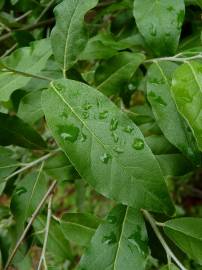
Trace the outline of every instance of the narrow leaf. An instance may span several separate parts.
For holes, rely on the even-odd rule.
[[[9,145],[16,145],[32,149],[42,149],[46,147],[46,144],[42,138],[32,127],[25,123],[19,118],[16,116],[12,116],[2,113],[0,113],[0,127],[1,131],[0,136],[0,145],[6,146]]]
[[[186,120],[191,128],[195,136],[199,149],[202,150],[202,64],[197,62],[186,62],[177,69],[174,74],[172,82],[172,93],[178,109],[179,111]]]
[[[84,27],[84,16],[87,12],[87,11],[91,9],[97,5],[98,0],[65,0],[55,7],[54,11],[56,19],[56,25],[53,29],[51,35],[51,40],[53,51],[55,58],[61,65],[63,69],[63,74],[75,63],[79,56],[82,51],[85,47],[86,41],[87,43],[86,31]]]
[[[198,155],[192,134],[188,130],[188,126],[184,120],[178,112],[175,104],[171,96],[170,87],[171,89],[171,81],[173,73],[178,66],[176,64],[168,62],[156,62],[152,65],[151,65],[148,71],[147,86],[147,90],[149,102],[151,103],[153,112],[158,124],[166,138],[176,147],[183,153],[188,157],[194,161],[197,162]]]
[[[91,270],[101,270],[105,269],[114,270],[124,270],[122,269],[132,270],[136,269],[141,270],[145,269],[146,260],[148,253],[147,239],[147,235],[143,219],[139,211],[134,209],[119,205],[112,210],[104,223],[99,226],[94,236],[93,237],[89,247],[86,252],[83,256],[80,263],[78,270],[86,269]]]
[[[143,207],[151,210],[160,212],[164,211],[170,213],[174,211],[161,170],[154,156],[145,141],[143,136],[137,126],[106,97],[101,93],[93,88],[79,82],[63,79],[51,83],[49,90],[43,92],[42,97],[42,104],[48,124],[57,142],[65,152],[82,178],[86,180],[99,192],[107,197],[111,198],[123,203],[139,208]]]
[[[182,24],[184,19],[185,7],[183,0],[177,0],[179,1],[171,0],[170,1],[164,0],[134,0],[134,15],[138,27],[140,32],[144,37],[146,42],[154,53],[159,56],[160,55],[165,55],[174,54],[177,48],[181,31]]]

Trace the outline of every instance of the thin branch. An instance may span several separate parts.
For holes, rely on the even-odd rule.
[[[157,58],[149,59],[143,62],[146,63],[152,63],[158,61],[166,61],[179,62],[183,62],[191,60],[202,59],[202,55],[201,53],[190,57],[178,57],[183,54],[181,54],[181,53],[174,56],[168,57]]]
[[[30,10],[28,11],[22,15],[16,18],[15,21],[18,22],[22,20],[28,16],[34,11]]]
[[[3,182],[9,181],[8,180],[17,175],[25,171],[30,168],[35,166],[40,163],[48,159],[53,156],[59,151],[61,150],[59,149],[57,149],[52,152],[48,153],[48,154],[43,156],[38,159],[35,160],[29,163],[25,166],[14,172],[5,178],[4,179],[4,180],[0,182],[2,183]]]
[[[0,63],[1,66],[4,66],[2,67],[9,71],[23,76],[28,77],[39,79],[48,81],[52,81],[52,79],[44,76],[34,74],[20,71],[14,69],[7,66],[2,63]]]
[[[18,44],[19,43],[15,43],[11,48],[5,51],[5,53],[0,57],[2,58],[6,57],[8,55],[14,50],[15,50]]]
[[[56,0],[51,0],[53,1],[50,1],[48,5],[47,5],[45,9],[44,7],[44,9],[36,20],[35,23],[38,23],[45,14],[53,4],[55,1]]]
[[[50,18],[52,19],[45,20],[41,22],[35,23],[31,25],[25,26],[21,28],[17,29],[14,30],[16,31],[29,31],[33,30],[37,28],[42,28],[47,25],[51,25],[55,20],[54,18]],[[11,37],[12,37],[13,33],[12,32],[8,32],[10,33],[5,34],[0,37],[0,41],[3,41]]]
[[[39,263],[37,270],[40,270],[42,266],[43,261],[44,263],[44,268],[47,269],[45,256],[47,244],[48,238],[49,230],[51,219],[52,212],[51,210],[53,194],[51,194],[49,199],[48,206],[47,220],[45,229],[45,233],[43,246],[41,255]]]
[[[156,221],[154,219],[150,214],[148,211],[142,209],[142,211],[145,217],[149,222],[156,235],[163,247],[168,257],[172,258],[172,259],[181,270],[188,270],[188,269],[184,267],[180,261],[179,261],[170,248],[167,244],[161,233],[156,225]]]
[[[55,179],[51,185],[46,193],[42,199],[34,212],[31,217],[27,225],[19,239],[16,244],[4,268],[4,270],[7,270],[15,255],[17,251],[25,237],[30,228],[38,214],[40,210],[43,206],[49,196],[50,196],[54,189],[56,185],[57,181]]]

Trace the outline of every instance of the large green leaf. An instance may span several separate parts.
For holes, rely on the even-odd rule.
[[[182,0],[174,1],[176,0],[134,0],[134,14],[136,21],[138,27],[140,32],[143,36],[153,52],[157,55],[163,55],[174,54],[177,48],[181,31],[181,27],[183,22],[185,10],[184,1]]]
[[[94,236],[93,237],[89,247],[86,252],[83,256],[80,263],[78,270],[86,269],[91,270],[101,270],[105,269],[110,270],[124,270],[122,269],[132,270],[136,269],[141,270],[145,269],[147,254],[148,256],[147,235],[143,219],[139,211],[125,206],[119,205],[112,210],[104,223],[99,226]]]
[[[48,59],[52,53],[49,39],[44,39],[31,43],[31,47],[26,47],[18,49],[9,56],[1,60],[4,65],[15,70],[22,72],[31,73],[36,75],[44,68]],[[31,80],[31,77],[22,76],[21,74],[15,73],[10,71],[6,71],[6,69],[1,69],[0,74],[0,101],[8,101],[10,96],[14,91],[23,87]]]
[[[186,217],[184,218],[178,218],[165,222],[164,229],[165,232],[169,238],[191,258],[198,262],[202,265],[202,218],[196,218]]]
[[[140,53],[121,52],[120,54],[114,56],[107,61],[102,63],[101,64],[97,69],[95,74],[96,84],[98,89],[102,92],[108,95],[119,93],[120,91],[124,89],[126,83],[127,84],[128,83],[130,79],[144,59],[144,55]]]
[[[51,83],[49,90],[44,91],[42,95],[42,104],[48,124],[57,142],[65,152],[82,178],[86,180],[99,192],[107,197],[114,199],[125,204],[139,208],[143,207],[155,211],[173,213],[173,208],[161,170],[154,156],[145,141],[143,136],[137,126],[123,113],[103,94],[91,87],[82,83],[70,80],[61,79]]]
[[[97,228],[100,223],[100,220],[94,216],[89,214],[77,213],[68,213],[63,215],[61,220],[60,221],[60,225],[62,230],[64,234],[67,239],[76,243],[79,245],[83,246],[87,246],[89,243]]]
[[[167,139],[176,147],[181,151],[188,157],[196,162],[197,162],[197,152],[193,137],[188,130],[187,124],[178,112],[175,104],[171,96],[170,87],[171,89],[171,81],[173,73],[178,66],[176,64],[169,62],[156,62],[151,65],[148,71],[147,82],[147,90],[149,102],[151,103],[153,112],[157,122],[162,131]]]
[[[22,179],[17,185],[13,194],[11,202],[11,210],[13,214],[17,224],[17,232],[20,233],[23,229],[25,223],[28,217],[31,217],[32,214],[38,205],[45,194],[46,193],[47,187],[48,182],[44,174],[39,172],[39,173],[34,172],[34,173],[29,174]]]
[[[98,0],[65,0],[55,7],[54,11],[56,19],[56,25],[53,29],[51,35],[51,41],[54,55],[56,60],[62,65],[63,70],[64,74],[76,61],[84,48],[87,41],[86,31],[84,27],[84,16],[87,12],[89,10],[96,6]]]
[[[51,219],[48,236],[47,247],[47,255],[50,255],[53,259],[55,264],[63,263],[68,259],[72,259],[72,254],[70,246],[68,241],[65,237],[60,227],[60,226],[59,222],[53,219]],[[37,238],[43,246],[44,240],[44,231],[46,224],[46,216],[42,215],[39,215],[36,219],[33,225],[36,235]]]
[[[46,143],[45,142],[42,138],[32,127],[25,123],[19,118],[16,116],[12,116],[2,113],[0,113],[0,130],[1,128],[0,137],[0,145],[6,146],[7,145],[12,145],[10,144],[21,146],[26,148],[35,149],[42,149],[46,147]]]
[[[202,150],[202,64],[197,62],[186,62],[177,69],[174,74],[172,82],[172,89],[171,87],[173,97],[176,103],[177,107],[179,111],[186,120],[191,128],[196,138],[197,143],[200,150]]]

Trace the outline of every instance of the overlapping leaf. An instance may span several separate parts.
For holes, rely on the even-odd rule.
[[[143,136],[135,124],[124,114],[106,97],[98,91],[82,83],[74,81],[62,79],[52,83],[49,89],[42,94],[42,104],[48,124],[56,140],[65,152],[81,176],[86,180],[100,193],[108,197],[129,205],[139,208],[143,207],[155,211],[172,213],[173,209],[172,205],[163,176],[158,163],[146,143]]]

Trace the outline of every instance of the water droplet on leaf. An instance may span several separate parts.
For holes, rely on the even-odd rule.
[[[107,118],[108,114],[108,111],[106,110],[99,113],[99,119],[103,119]]]
[[[110,124],[110,130],[113,131],[117,129],[118,125],[118,120],[116,118],[112,118]]]
[[[77,126],[71,125],[68,125],[64,126],[59,126],[58,130],[62,139],[66,141],[75,142],[77,140],[79,133],[79,128],[75,127]]]
[[[117,239],[115,233],[111,232],[110,235],[106,236],[103,237],[103,242],[109,244],[113,244],[117,242]]]
[[[144,148],[144,141],[143,140],[139,138],[135,138],[133,144],[133,148],[137,150],[140,150]]]
[[[93,106],[89,103],[85,103],[87,104],[84,104],[83,108],[85,109],[83,110],[88,110]]]
[[[118,135],[114,132],[112,132],[112,136],[115,143],[117,143],[119,139]]]
[[[100,159],[103,163],[107,164],[105,163],[109,163],[108,162],[111,157],[109,154],[105,153],[101,156],[100,155]]]
[[[86,111],[82,113],[82,117],[85,119],[87,119],[89,116],[89,112]]]
[[[134,128],[130,126],[128,126],[124,128],[124,131],[128,133],[131,133],[132,132]]]
[[[118,147],[114,147],[114,151],[117,153],[123,153],[125,151],[123,149],[117,146]]]

